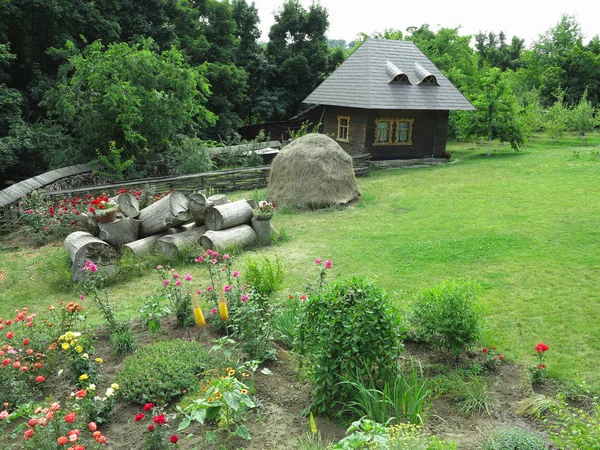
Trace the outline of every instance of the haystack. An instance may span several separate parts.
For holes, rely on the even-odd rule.
[[[275,158],[272,163],[267,195],[268,200],[276,203],[278,207],[285,206],[316,209],[336,205],[343,205],[357,199],[360,195],[353,169],[352,158],[331,138],[321,134],[309,134],[294,141],[285,147]]]

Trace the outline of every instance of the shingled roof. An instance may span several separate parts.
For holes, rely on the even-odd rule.
[[[475,110],[472,105],[412,42],[369,38],[357,49],[319,86],[305,99],[303,103],[371,109],[452,110]],[[393,81],[391,76],[394,72],[407,75],[408,82]]]

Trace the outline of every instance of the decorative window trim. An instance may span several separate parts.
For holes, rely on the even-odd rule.
[[[337,124],[337,136],[336,140],[338,141],[345,142],[349,142],[350,118],[350,116],[346,116],[338,115],[337,118],[338,123]],[[346,129],[346,138],[341,137],[341,132],[343,127],[341,124],[342,119],[343,120],[347,120],[347,123],[345,127]]]
[[[375,121],[374,146],[387,146],[391,145],[396,146],[408,146],[412,145],[412,139],[414,119],[410,118],[377,118]],[[388,140],[384,142],[378,141],[379,133],[379,122],[389,122],[389,131]],[[399,141],[399,123],[409,123],[408,132],[408,140],[405,142]]]
[[[376,121],[375,128],[374,145],[393,145],[393,137],[394,135],[393,130],[393,126],[396,119],[390,118],[377,118]],[[389,126],[388,141],[378,141],[379,135],[379,123],[388,122]]]
[[[395,123],[396,127],[395,142],[396,145],[412,145],[412,136],[414,119],[404,118],[396,119]],[[408,128],[408,132],[407,141],[400,141],[399,136],[400,129],[399,124],[401,123],[407,123],[409,124]]]

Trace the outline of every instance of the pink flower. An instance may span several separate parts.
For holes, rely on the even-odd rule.
[[[327,269],[331,269],[332,265],[332,262],[330,260],[326,260],[325,265],[325,266]]]
[[[231,291],[231,287],[230,285],[226,285],[224,288],[225,293],[226,292],[230,292]]]
[[[175,283],[176,286],[181,286],[182,283],[181,280],[177,280]]]
[[[217,309],[216,307],[212,309],[211,312],[214,316],[215,315],[217,314]]]
[[[204,261],[204,257],[202,256],[201,256],[197,258],[198,262],[202,262]]]
[[[82,294],[79,296],[80,300],[84,300],[84,295]]]
[[[211,292],[213,289],[212,285],[211,287],[210,285],[207,289],[208,292]]]
[[[35,382],[41,383],[45,381],[45,377],[41,375],[40,375],[38,376],[37,376],[35,380],[37,381]]]
[[[173,273],[173,275],[174,279],[178,279],[180,277],[177,273]]]
[[[98,270],[98,266],[94,264],[91,264],[89,267],[90,272],[94,273],[95,272]]]
[[[161,265],[157,265],[156,269],[158,270],[162,270],[163,268],[163,266]]]
[[[202,291],[199,289],[198,288],[197,293],[198,295],[202,295]]]
[[[0,420],[4,420],[8,418],[9,414],[7,410],[4,410],[0,412]]]
[[[217,259],[213,259],[209,262],[211,262],[211,264],[216,264],[217,263]]]
[[[89,422],[88,426],[89,430],[93,432],[97,430],[97,424],[94,422]]]
[[[241,300],[242,302],[246,302],[249,298],[250,297],[246,294],[245,294],[241,296]]]
[[[186,282],[187,281],[191,281],[192,280],[192,276],[191,274],[187,274],[185,277]]]
[[[224,254],[222,257],[223,260],[225,260],[229,258],[229,255],[228,254]]]
[[[170,283],[170,281],[168,280],[164,280],[163,282],[165,286],[168,286]]]
[[[234,278],[240,277],[239,276],[239,271],[234,271],[232,275]]]
[[[315,261],[315,264],[319,265],[320,263],[321,265],[322,260],[319,258],[318,257]]]

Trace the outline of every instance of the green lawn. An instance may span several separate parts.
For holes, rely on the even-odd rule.
[[[286,292],[301,291],[307,279],[313,277],[314,258],[333,260],[332,277],[367,276],[377,279],[389,293],[400,301],[409,297],[410,293],[448,279],[468,278],[481,284],[480,298],[488,314],[484,345],[495,345],[510,358],[529,363],[533,358],[535,344],[542,340],[551,347],[546,357],[553,375],[562,379],[575,376],[587,379],[596,390],[600,390],[600,376],[595,362],[600,360],[599,317],[600,307],[600,194],[600,157],[593,159],[591,152],[600,149],[600,136],[593,135],[584,146],[576,138],[566,138],[556,145],[539,136],[520,152],[514,152],[507,146],[496,146],[491,157],[485,156],[486,145],[451,143],[455,164],[436,167],[379,171],[358,180],[364,199],[349,209],[331,210],[296,214],[280,212],[274,220],[276,226],[287,232],[292,239],[259,253],[280,255],[287,268]],[[63,249],[47,246],[40,250],[14,252],[4,251],[0,256],[0,269],[7,277],[0,285],[0,316],[19,306],[76,299],[76,294],[44,277],[55,272],[47,267],[64,267]],[[148,275],[111,288],[120,316],[135,315],[142,294],[154,292],[158,285],[154,276]],[[179,271],[202,277],[200,268],[189,266]],[[582,155],[574,158],[573,150]]]

